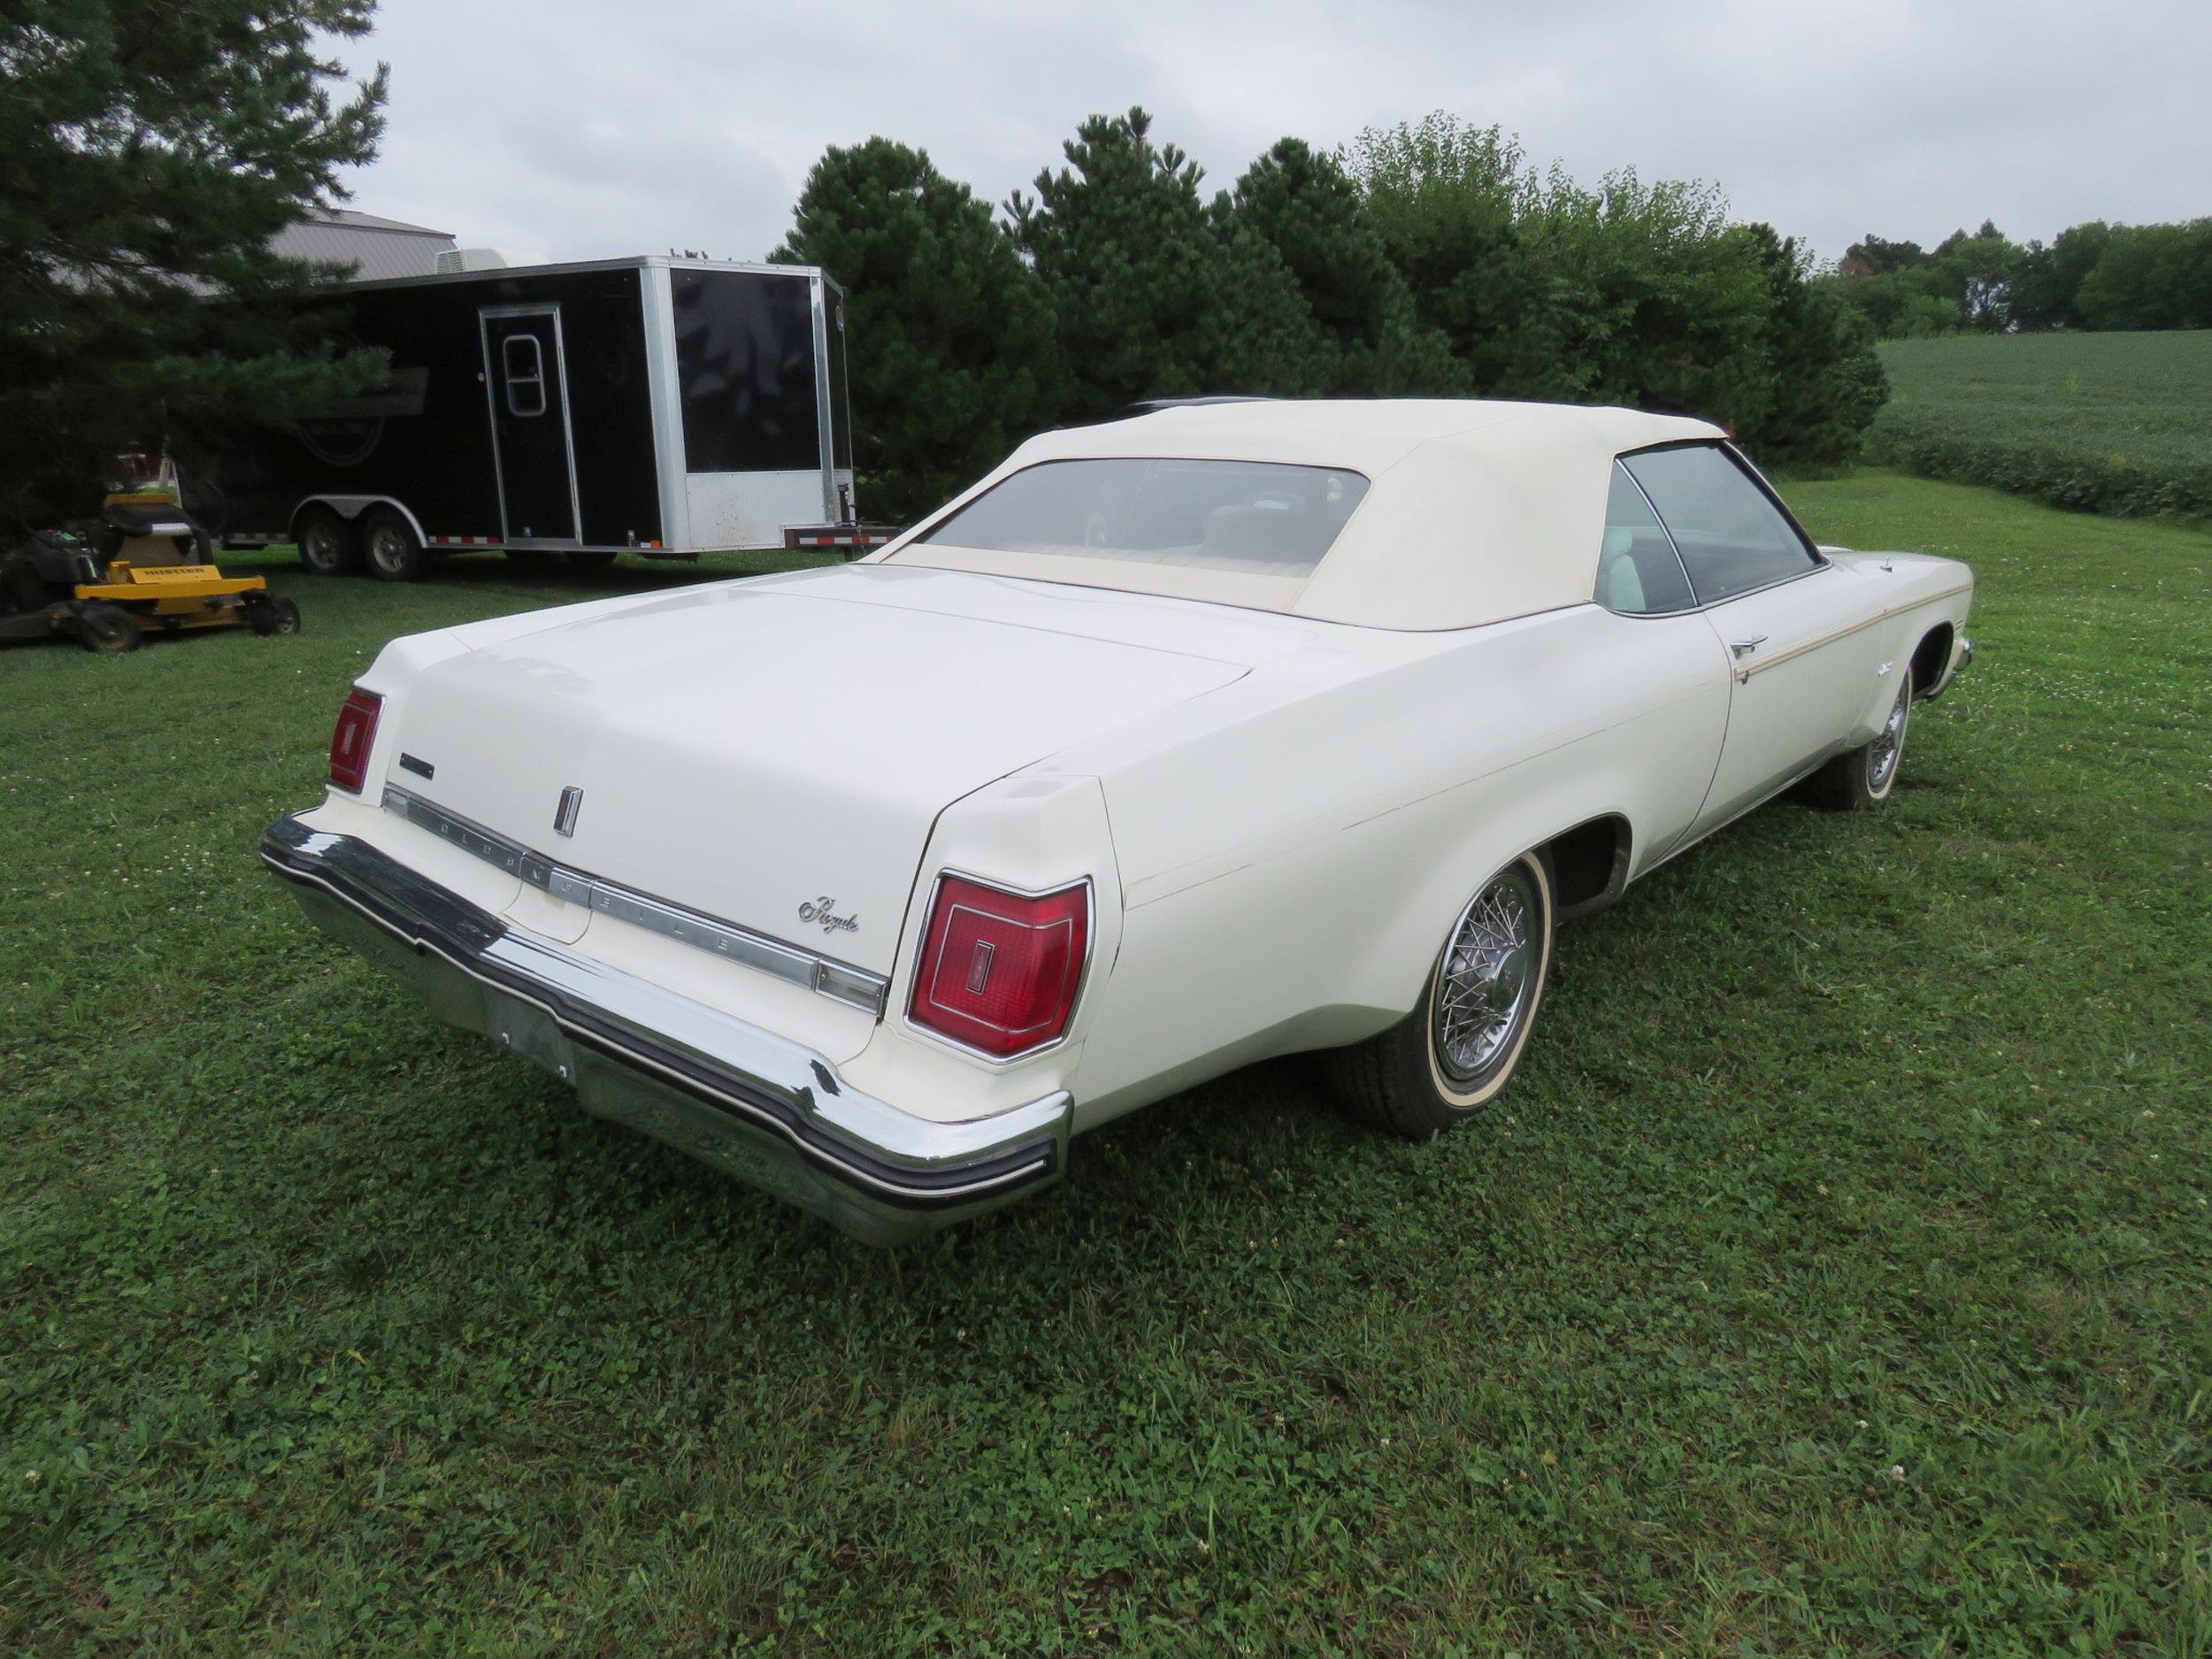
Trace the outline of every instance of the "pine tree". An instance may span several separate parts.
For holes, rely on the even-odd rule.
[[[1003,458],[1018,442],[1050,419],[1058,396],[1050,306],[1038,276],[1024,264],[1010,234],[967,186],[943,177],[925,153],[879,136],[850,148],[830,148],[810,172],[796,208],[795,227],[772,259],[821,265],[843,289],[852,345],[848,360],[861,500],[869,517],[906,521],[926,512]]]
[[[1017,193],[1009,204],[1017,238],[1050,292],[1071,387],[1071,415],[1094,419],[1145,397],[1231,393],[1308,395],[1318,389],[1326,369],[1326,347],[1290,274],[1271,245],[1200,196],[1201,171],[1177,147],[1153,143],[1149,116],[1139,107],[1120,117],[1093,116],[1064,148],[1068,167],[1039,174],[1033,200]]]
[[[4,513],[79,511],[119,449],[284,414],[373,386],[384,365],[375,354],[341,355],[327,343],[328,315],[301,306],[334,272],[271,257],[267,240],[309,209],[343,198],[337,173],[374,155],[386,72],[334,98],[339,65],[318,55],[317,35],[361,36],[370,28],[373,0],[20,0],[0,15],[0,453],[6,454]]]
[[[1360,192],[1340,162],[1294,137],[1285,137],[1250,165],[1237,183],[1229,204],[1234,219],[1271,244],[1288,269],[1328,347],[1323,389],[1341,396],[1449,396],[1462,389],[1464,379],[1442,332],[1420,321],[1404,279],[1393,264]]]

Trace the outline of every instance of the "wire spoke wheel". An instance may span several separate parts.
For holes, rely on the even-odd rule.
[[[1908,677],[1889,712],[1881,731],[1865,749],[1868,789],[1878,797],[1887,790],[1897,769],[1908,723],[1912,687]]]
[[[1533,936],[1539,902],[1527,874],[1517,865],[1495,877],[1463,910],[1446,950],[1432,1003],[1432,1039],[1439,1063],[1453,1082],[1466,1083],[1479,1078],[1511,1051],[1532,1009],[1540,961]]]

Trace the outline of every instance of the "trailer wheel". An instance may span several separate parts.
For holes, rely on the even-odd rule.
[[[298,555],[303,568],[319,575],[348,574],[358,567],[361,557],[359,526],[329,508],[312,508],[300,517],[296,531]]]
[[[386,581],[411,581],[419,580],[428,572],[431,561],[423,544],[403,515],[387,508],[380,508],[363,515],[362,534],[365,564],[371,574]]]

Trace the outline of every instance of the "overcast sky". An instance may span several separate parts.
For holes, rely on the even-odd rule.
[[[994,203],[1030,182],[1086,114],[1143,104],[1220,189],[1285,133],[1332,147],[1362,129],[1443,110],[1519,134],[1533,159],[1558,159],[1586,181],[1614,167],[1719,182],[1740,219],[1765,219],[1832,257],[1866,230],[1930,242],[1988,217],[2021,241],[2093,216],[2145,221],[2212,214],[2212,4],[2206,0],[1975,4],[1879,0],[1557,4],[1408,0],[1377,4],[1137,0],[1062,7],[993,0],[762,6],[699,0],[382,0],[379,30],[347,54],[362,69],[388,61],[393,82],[381,158],[350,179],[356,208],[452,231],[463,243],[557,259],[687,249],[756,258],[780,241],[806,172],[826,146],[882,134],[919,147]]]

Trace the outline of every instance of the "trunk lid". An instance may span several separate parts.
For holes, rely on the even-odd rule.
[[[873,582],[858,568],[795,581],[734,584],[582,610],[531,632],[492,623],[460,654],[430,666],[406,690],[395,747],[434,770],[394,769],[388,780],[567,865],[885,974],[890,972],[909,896],[936,815],[955,799],[1084,738],[1240,678],[1246,664],[1179,650],[1066,628],[1062,606],[1033,617],[1002,594],[990,616],[876,601],[871,593],[911,596],[910,585]],[[582,789],[572,836],[554,831],[563,791]]]

